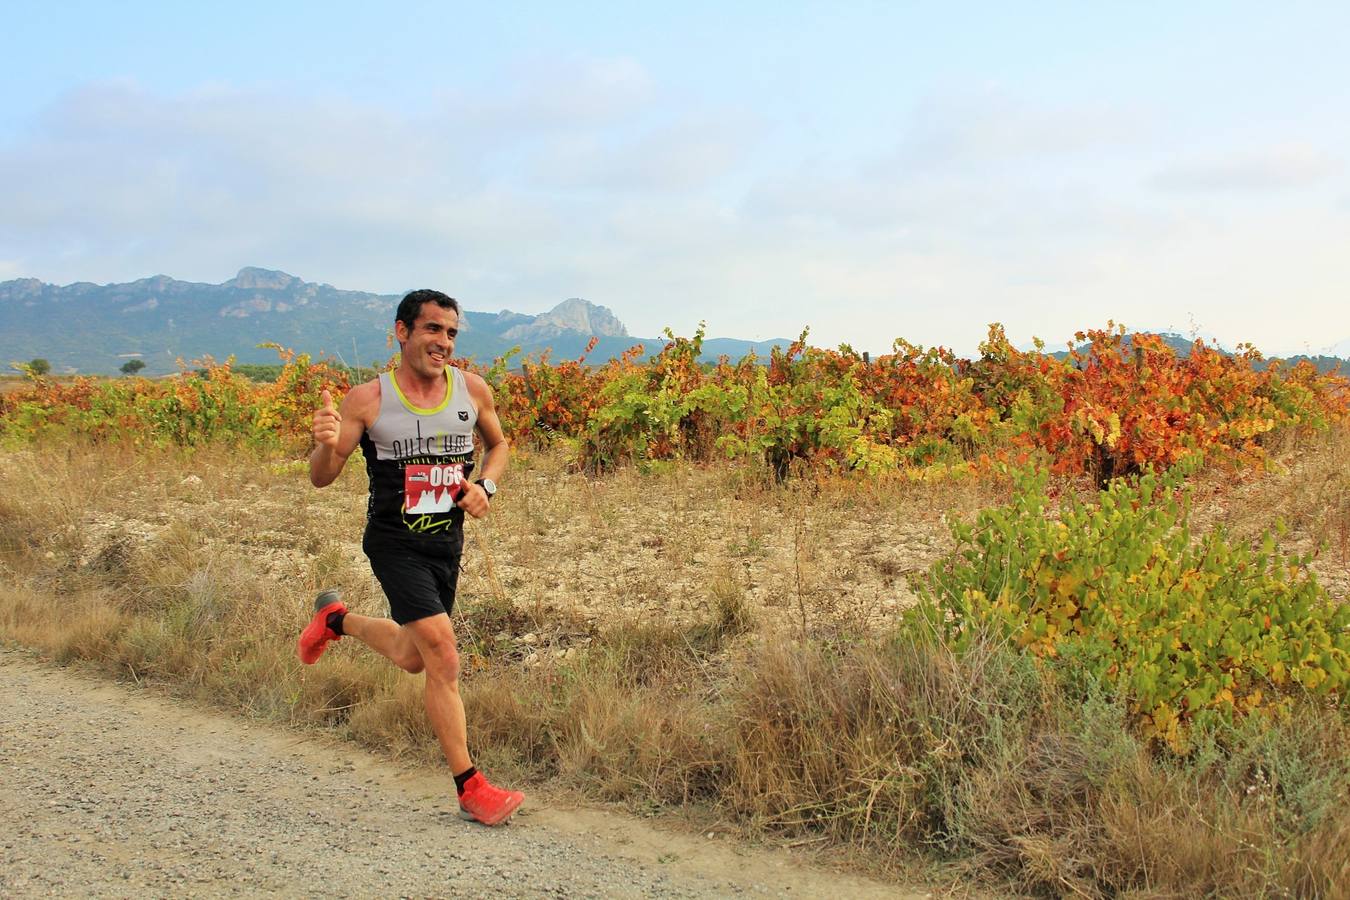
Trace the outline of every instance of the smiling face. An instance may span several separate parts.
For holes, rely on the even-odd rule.
[[[435,303],[429,302],[423,304],[411,330],[401,321],[395,322],[395,334],[402,348],[402,364],[412,370],[416,375],[426,378],[441,378],[446,365],[453,353],[455,339],[458,333],[459,317],[455,310],[444,308]]]

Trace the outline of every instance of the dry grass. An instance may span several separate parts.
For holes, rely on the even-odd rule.
[[[1098,896],[1343,896],[1350,881],[1344,848],[1350,836],[1350,729],[1343,711],[1307,709],[1273,729],[1223,735],[1187,761],[1159,758],[1134,738],[1121,710],[1104,700],[1072,704],[1023,657],[993,642],[959,659],[933,641],[896,631],[897,612],[911,600],[906,582],[950,546],[945,521],[1002,499],[997,485],[826,481],[776,486],[745,469],[713,467],[584,479],[548,455],[519,459],[489,523],[472,526],[457,623],[466,662],[465,693],[477,753],[484,764],[570,785],[599,798],[642,808],[697,807],[790,842],[856,846],[881,869],[927,860],[1020,892]],[[358,470],[324,493],[311,490],[299,465],[213,453],[142,455],[105,448],[95,452],[22,450],[0,458],[0,635],[66,660],[91,660],[124,677],[155,680],[250,715],[331,730],[386,752],[432,762],[438,753],[422,711],[420,680],[404,676],[352,640],[339,643],[317,667],[300,666],[292,643],[318,586],[338,586],[355,609],[382,615],[384,603],[358,549],[365,490]],[[1343,595],[1348,442],[1343,436],[1301,448],[1281,473],[1259,480],[1207,479],[1196,492],[1204,515],[1242,533],[1282,511],[1295,541],[1329,546],[1316,562],[1322,580]]]
[[[1198,513],[1194,518],[1195,524],[1221,524],[1233,533],[1251,538],[1279,523],[1289,530],[1283,542],[1287,548],[1318,555],[1313,568],[1333,596],[1340,598],[1350,597],[1350,429],[1338,429],[1327,432],[1286,436],[1279,453],[1271,456],[1272,475],[1211,471],[1204,473],[1197,487]]]

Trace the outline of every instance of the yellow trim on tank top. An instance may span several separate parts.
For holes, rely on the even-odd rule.
[[[437,413],[443,410],[449,405],[453,392],[453,380],[449,368],[443,370],[447,380],[445,397],[439,405],[433,408],[420,408],[411,403],[401,390],[394,373],[390,372],[390,380],[398,397],[407,410],[418,415],[428,415]]]

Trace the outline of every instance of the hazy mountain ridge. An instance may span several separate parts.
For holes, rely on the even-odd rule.
[[[1269,366],[1272,360],[1277,359],[1291,365],[1306,361],[1315,366],[1319,372],[1325,374],[1339,368],[1345,373],[1350,373],[1350,362],[1344,358],[1327,354],[1312,355],[1300,354],[1289,356],[1280,356],[1273,354],[1263,354],[1265,361],[1255,364],[1254,369],[1263,370]],[[1195,339],[1173,332],[1142,332],[1154,334],[1179,357],[1186,358],[1194,347]],[[1233,355],[1232,351],[1210,338],[1204,338],[1206,346],[1226,356]],[[1056,359],[1065,359],[1070,355],[1066,349],[1051,353]],[[1125,347],[1129,346],[1128,334],[1125,339]]]
[[[352,365],[382,362],[395,351],[389,340],[399,295],[343,290],[325,283],[308,282],[281,271],[246,266],[233,278],[220,284],[185,282],[161,274],[127,283],[100,285],[85,281],[59,287],[30,277],[0,282],[0,364],[45,357],[56,372],[114,373],[129,357],[144,360],[147,374],[175,371],[177,358],[189,361],[209,355],[221,360],[233,354],[240,363],[274,363],[278,358],[274,350],[257,348],[258,343],[271,342],[314,355],[327,354]],[[456,354],[488,361],[519,345],[522,354],[537,357],[547,351],[553,360],[579,357],[593,337],[599,341],[587,359],[600,363],[640,343],[647,354],[658,352],[665,339],[632,337],[612,310],[572,297],[542,315],[531,315],[505,310],[494,313],[465,309]],[[764,354],[773,342],[753,342],[724,338],[707,341],[710,359],[721,353],[738,357],[752,349]]]
[[[82,281],[59,287],[30,277],[0,282],[0,365],[44,357],[56,372],[114,373],[130,357],[144,360],[147,375],[175,371],[179,360],[235,356],[240,363],[275,363],[277,352],[256,346],[269,341],[318,357],[322,353],[352,365],[385,361],[395,350],[388,337],[399,295],[343,290],[326,283],[308,282],[284,272],[247,266],[221,285],[182,281],[161,274],[131,282],[102,285]],[[504,310],[494,313],[465,309],[456,353],[487,362],[519,345],[522,357],[548,354],[553,361],[580,357],[593,337],[598,343],[586,359],[597,365],[640,343],[648,356],[663,347],[665,338],[633,337],[611,309],[571,297],[544,314],[533,315]],[[707,338],[702,359],[713,362],[722,354],[736,360],[752,351],[766,359],[774,346],[785,347],[790,340],[748,341],[731,338]],[[1327,355],[1286,357],[1291,363],[1306,359],[1325,372],[1339,365],[1350,371],[1342,357]],[[1167,331],[1157,332],[1180,356],[1189,353],[1193,340]]]

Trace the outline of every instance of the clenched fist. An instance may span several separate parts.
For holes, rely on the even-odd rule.
[[[334,405],[332,397],[328,390],[324,389],[321,394],[322,407],[315,412],[313,419],[313,434],[316,444],[336,449],[341,425],[341,417]]]

